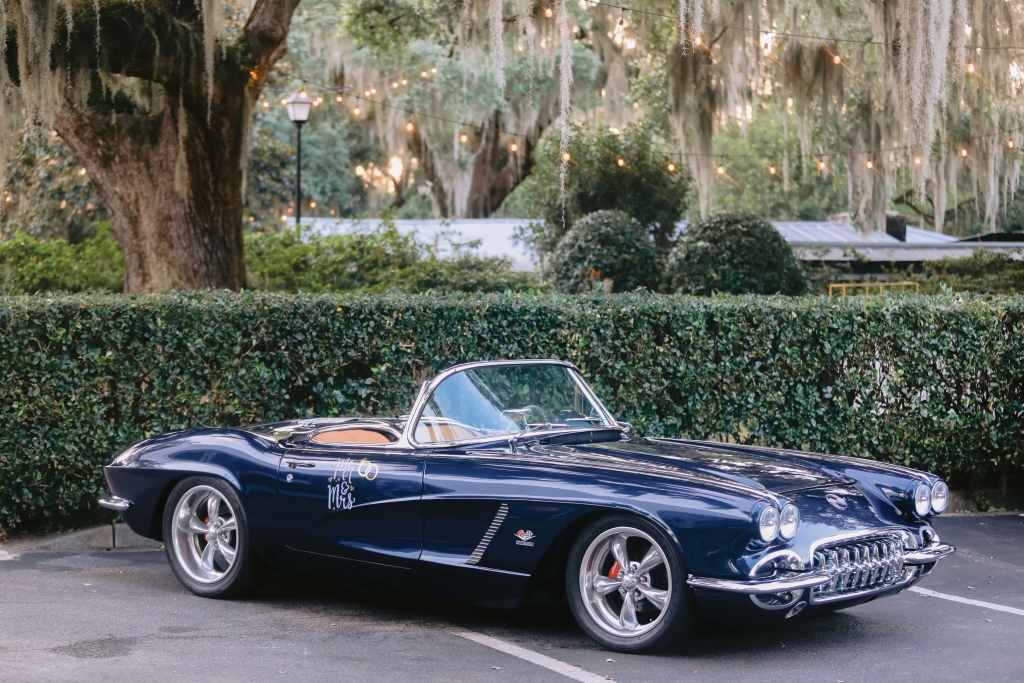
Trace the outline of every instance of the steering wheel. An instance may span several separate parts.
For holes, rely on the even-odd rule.
[[[523,407],[523,410],[529,410],[531,414],[535,417],[539,414],[541,418],[540,422],[545,424],[550,423],[549,417],[544,409],[537,405],[533,404],[530,404]]]

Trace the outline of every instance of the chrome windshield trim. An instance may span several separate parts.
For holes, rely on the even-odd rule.
[[[804,572],[797,572],[758,579],[738,580],[689,575],[687,582],[691,587],[712,590],[745,594],[769,594],[785,592],[818,586],[826,583],[831,579],[831,575],[826,570],[815,570]]]
[[[595,426],[594,429],[616,429],[617,422],[607,409],[594,393],[579,371],[571,362],[552,359],[515,359],[511,360],[481,361],[453,366],[443,371],[439,375],[423,384],[417,396],[401,437],[395,442],[384,448],[432,448],[471,445],[481,443],[506,441],[510,443],[516,436],[522,436],[521,433],[498,437],[493,436],[457,441],[421,444],[413,438],[416,426],[433,390],[449,377],[460,372],[485,367],[519,366],[524,365],[551,365],[565,367],[570,370],[574,380],[587,398],[592,402],[608,425]],[[565,427],[530,432],[530,436],[565,432]],[[580,427],[579,431],[587,431],[588,427]]]
[[[132,504],[132,502],[117,496],[110,495],[97,500],[98,504],[102,507],[119,512],[126,511]]]
[[[906,552],[904,556],[904,563],[907,565],[923,565],[932,563],[949,556],[956,552],[955,547],[949,544],[943,543],[932,543],[922,548]]]

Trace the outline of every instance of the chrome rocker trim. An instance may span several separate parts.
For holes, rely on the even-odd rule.
[[[121,512],[126,511],[132,504],[132,502],[117,496],[110,496],[101,498],[97,501],[100,506],[114,511]]]
[[[829,582],[832,576],[824,569],[777,576],[772,576],[759,579],[737,580],[695,576],[690,575],[686,581],[692,588],[697,588],[745,594],[771,594],[798,590],[822,585]]]
[[[924,547],[916,550],[907,550],[904,556],[904,564],[909,565],[923,565],[932,563],[949,556],[956,552],[955,547],[949,544],[943,543],[932,543]]]

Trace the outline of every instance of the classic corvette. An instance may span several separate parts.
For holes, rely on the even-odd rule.
[[[950,495],[945,482],[930,474],[869,460],[742,445],[631,436],[629,424],[617,422],[571,364],[548,359],[469,363],[450,368],[422,386],[409,414],[401,417],[304,419],[235,429],[197,429],[151,438],[118,454],[104,472],[112,494],[99,503],[118,512],[135,532],[164,542],[170,566],[184,587],[202,597],[231,597],[252,589],[268,567],[439,595],[496,607],[514,607],[526,598],[566,600],[582,629],[600,644],[618,651],[645,651],[680,640],[701,619],[753,623],[787,620],[844,608],[905,590],[955,550],[942,542],[928,520],[945,509]]]

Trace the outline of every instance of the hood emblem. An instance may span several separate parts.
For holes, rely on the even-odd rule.
[[[848,506],[847,498],[833,493],[828,493],[825,497],[828,503],[838,510],[845,510]]]
[[[530,530],[520,530],[515,533],[517,545],[532,547],[534,544],[532,540],[536,535]]]

